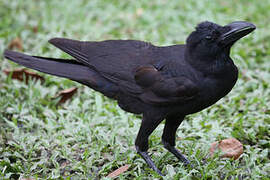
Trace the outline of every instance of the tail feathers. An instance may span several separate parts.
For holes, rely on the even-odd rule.
[[[96,75],[96,72],[88,67],[74,60],[70,60],[58,59],[44,57],[32,56],[17,52],[8,50],[7,49],[4,53],[4,57],[19,64],[29,68],[53,75],[61,77],[69,78],[69,79],[88,85],[86,84],[91,85],[91,86],[95,84],[91,78],[92,77]]]

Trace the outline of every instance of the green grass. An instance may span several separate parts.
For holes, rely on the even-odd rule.
[[[83,40],[127,39],[136,39],[150,41],[156,45],[168,45],[178,43],[184,43],[187,36],[194,28],[197,23],[206,20],[212,21],[223,25],[236,20],[246,20],[255,23],[258,29],[252,34],[240,41],[233,47],[231,55],[235,63],[240,69],[238,82],[229,95],[211,107],[201,112],[187,117],[178,130],[177,147],[194,163],[195,169],[187,169],[171,154],[164,150],[160,142],[162,131],[164,124],[160,125],[150,138],[150,152],[156,165],[167,175],[164,179],[270,179],[270,134],[270,32],[270,0],[226,0],[209,1],[205,0],[175,1],[164,0],[150,1],[99,0],[83,1],[37,1],[33,0],[15,1],[0,0],[0,54],[6,48],[11,40],[17,37],[22,39],[24,52],[31,54],[55,57],[69,57],[49,44],[47,40],[53,37],[64,37]],[[104,179],[108,174],[122,165],[129,164],[129,169],[117,178],[122,179],[157,179],[161,178],[147,166],[141,158],[135,153],[134,143],[136,135],[140,125],[140,117],[122,111],[115,102],[90,89],[72,81],[42,74],[47,80],[43,83],[31,81],[28,85],[22,82],[12,80],[4,74],[3,69],[19,67],[1,57],[0,66],[0,179],[16,179],[20,177],[30,177],[38,179]],[[235,137],[244,144],[244,153],[239,160],[221,159],[217,155],[213,158],[206,159],[211,142],[229,137]],[[52,98],[59,91],[74,86],[79,87],[78,92],[72,99],[63,105],[57,107],[57,101]],[[33,27],[38,27],[38,33],[33,33]]]

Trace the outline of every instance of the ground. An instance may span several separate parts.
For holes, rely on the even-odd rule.
[[[208,20],[224,25],[237,20],[245,20],[254,23],[257,27],[256,31],[238,42],[232,49],[231,56],[239,69],[239,80],[230,94],[211,107],[201,112],[187,117],[180,127],[177,133],[177,148],[191,160],[194,165],[194,169],[186,168],[162,147],[160,140],[164,124],[160,125],[150,138],[150,151],[154,161],[166,176],[165,179],[270,179],[270,162],[269,158],[270,138],[270,36],[269,32],[270,26],[270,0],[225,0],[209,1],[205,0],[175,1],[164,0],[150,1],[97,0],[85,1],[37,1],[33,0],[15,1],[0,0],[0,54],[5,50],[14,39],[20,40],[13,48],[26,53],[46,56],[68,58],[69,56],[49,44],[47,40],[54,37],[64,37],[76,39],[96,41],[108,39],[135,39],[149,41],[156,45],[182,44],[198,22]],[[14,179],[29,177],[33,179],[105,179],[108,174],[122,166],[129,165],[128,170],[119,175],[118,179],[161,179],[153,170],[149,169],[145,162],[135,153],[134,142],[140,125],[141,117],[132,115],[121,110],[115,102],[90,89],[72,81],[40,73],[45,79],[44,83],[30,80],[28,84],[10,78],[2,71],[19,67],[0,56],[0,179]],[[238,139],[244,146],[244,152],[238,160],[224,159],[219,158],[217,153],[212,159],[208,154],[211,142],[231,137]],[[57,106],[58,99],[53,98],[59,91],[73,86],[78,87],[78,92],[68,101],[61,105]]]

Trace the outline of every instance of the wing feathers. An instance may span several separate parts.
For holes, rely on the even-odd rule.
[[[53,38],[49,42],[72,56],[81,63],[96,70],[103,77],[119,87],[119,90],[127,94],[140,99],[144,102],[156,105],[161,105],[179,103],[183,103],[192,98],[197,94],[197,88],[192,81],[184,77],[166,77],[159,71],[163,68],[156,68],[154,64],[162,63],[154,60],[152,55],[154,46],[148,43],[140,41],[122,40],[115,40],[96,42],[85,42],[61,38]]]
[[[177,103],[183,103],[193,98],[197,94],[198,90],[196,86],[192,81],[187,78],[183,77],[184,76],[170,78],[166,78],[153,66],[148,65],[143,67],[138,68],[135,73],[135,79],[136,83],[144,89],[143,93],[140,95],[140,99],[145,102],[152,104],[159,105],[165,105]]]
[[[54,38],[50,40],[49,39],[49,44],[50,43],[67,53],[73,57],[77,59],[76,60],[80,61],[84,64],[86,65],[90,65],[88,61],[88,56],[87,54],[83,52],[82,46],[84,42],[79,41],[75,40],[66,39],[62,38]]]
[[[161,75],[160,74],[154,66],[145,66],[143,67],[139,67],[141,68],[136,69],[135,74],[135,80],[137,84],[143,87],[149,87],[154,84]]]

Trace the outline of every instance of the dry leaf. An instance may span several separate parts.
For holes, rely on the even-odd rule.
[[[33,33],[37,33],[38,31],[38,26],[36,26],[32,27],[32,29]]]
[[[43,77],[39,75],[34,72],[28,71],[28,70],[24,68],[19,68],[21,69],[7,70],[3,70],[5,74],[9,75],[11,72],[12,74],[11,78],[13,79],[17,79],[18,80],[23,81],[24,75],[25,77],[26,83],[28,83],[30,77],[31,78],[35,80],[39,80],[43,81],[45,80],[44,77]]]
[[[237,139],[233,138],[228,138],[230,139],[225,139],[221,141],[212,143],[211,146],[210,151],[210,155],[213,156],[214,152],[218,149],[222,151],[222,157],[231,158],[233,158],[235,160],[239,158],[239,157],[243,152],[243,145]]]
[[[128,170],[129,166],[130,165],[125,165],[121,167],[114,171],[110,173],[107,177],[112,178],[113,178],[119,175]]]
[[[63,103],[65,102],[73,96],[76,92],[77,91],[77,87],[73,87],[65,90],[60,91],[58,95],[55,97],[61,97],[60,102],[59,100],[58,105]]]
[[[23,50],[23,45],[22,40],[18,37],[16,37],[16,38],[12,40],[8,46],[8,49],[14,49],[15,48],[19,50]]]

